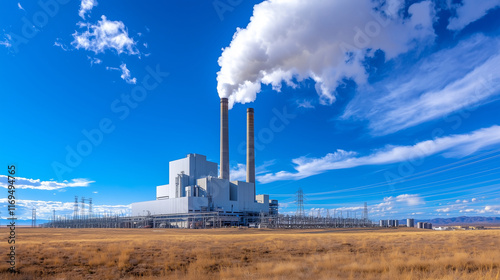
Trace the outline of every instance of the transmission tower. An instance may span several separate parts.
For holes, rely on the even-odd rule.
[[[75,196],[74,209],[73,218],[75,221],[78,217],[78,196]]]
[[[52,224],[52,227],[55,228],[55,209],[53,209],[53,217],[52,222],[53,220]]]
[[[81,200],[81,215],[82,219],[84,219],[85,213],[85,197],[82,197]]]
[[[296,201],[297,205],[296,216],[300,217],[304,217],[305,216],[304,209],[304,196],[303,192],[301,188],[300,187],[296,194],[297,196]]]
[[[93,211],[92,206],[92,198],[89,198],[89,215],[91,219]]]
[[[368,213],[367,202],[364,202],[364,206],[363,219],[366,224],[368,220]]]
[[[32,227],[36,227],[36,209],[34,208],[32,208]]]

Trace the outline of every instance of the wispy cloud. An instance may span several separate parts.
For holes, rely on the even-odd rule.
[[[312,101],[307,100],[296,100],[297,107],[300,108],[315,108],[314,104],[313,106],[311,102]]]
[[[246,165],[244,164],[238,163],[237,165],[233,167],[230,171],[230,179],[232,180],[241,181],[246,180]]]
[[[90,12],[93,8],[94,7],[98,5],[98,2],[95,0],[82,0],[80,5],[79,16],[83,19],[85,19],[85,14]]]
[[[409,206],[413,207],[425,204],[425,201],[417,194],[400,194],[402,195],[394,196],[384,197],[383,202],[377,204],[370,207],[370,212],[379,215],[384,215],[388,213],[397,213],[405,209],[408,209]]]
[[[32,179],[19,177],[15,177],[15,187],[18,189],[25,189],[48,190],[55,190],[73,187],[87,187],[91,184],[95,182],[87,179],[77,178],[79,179],[73,179],[70,181],[57,182],[55,181],[43,181],[39,179]],[[0,187],[8,188],[8,176],[4,175],[0,175]]]
[[[58,38],[57,38],[55,42],[54,41],[54,46],[59,47],[64,51],[68,51],[68,50],[67,46],[63,43],[62,44],[62,40]]]
[[[232,167],[230,171],[230,177],[231,180],[244,181],[246,180],[246,164],[244,164],[238,163],[237,165]],[[271,166],[275,163],[272,159],[271,161],[267,161],[263,163],[263,164],[256,167],[256,174],[262,174],[268,172],[267,167]]]
[[[19,9],[25,11],[25,10],[22,6],[20,2],[17,3]]]
[[[300,157],[292,160],[294,165],[295,172],[281,171],[258,176],[257,180],[262,183],[268,183],[283,180],[296,180],[323,173],[330,170],[351,168],[366,165],[379,165],[405,161],[437,154],[441,154],[446,157],[462,157],[489,146],[500,144],[500,126],[492,126],[492,127],[480,129],[467,134],[453,135],[439,138],[432,140],[423,141],[411,146],[387,146],[368,155],[359,157],[356,152],[350,152],[342,150],[338,150],[323,157],[319,158]]]
[[[122,63],[120,66],[120,68],[112,67],[106,67],[107,70],[114,70],[121,71],[122,73],[120,77],[128,83],[131,84],[136,84],[136,77],[132,78],[129,70],[127,69],[126,64]]]
[[[455,4],[456,8],[456,15],[449,19],[449,23],[447,28],[451,30],[458,31],[462,29],[471,23],[481,18],[486,15],[489,11],[494,9],[500,7],[500,0],[484,0],[480,1],[474,0],[464,0],[459,4]]]
[[[102,62],[102,60],[98,58],[94,57],[87,56],[87,57],[90,62],[92,67],[95,64],[101,64]]]
[[[126,64],[124,64],[124,63],[120,65],[120,68],[122,72],[121,78],[127,82],[127,83],[132,84],[136,84],[136,77],[132,78],[129,69],[127,69]]]
[[[470,208],[459,210],[458,213],[468,213],[481,214],[500,215],[500,205],[487,205],[485,206],[473,208]],[[439,211],[441,209],[436,210],[439,212]],[[444,212],[442,211],[440,211],[440,212]]]
[[[83,23],[78,24],[80,28],[86,28],[87,30],[80,33],[76,31],[73,35],[74,40],[71,45],[78,49],[82,49],[96,53],[103,53],[107,50],[114,50],[119,54],[123,53],[131,55],[138,55],[139,53],[136,47],[136,42],[131,38],[130,38],[127,30],[123,22],[119,21],[110,21],[103,15],[97,24]]]
[[[7,35],[4,35],[4,39],[2,40],[0,40],[0,45],[2,45],[8,48],[12,46],[11,43],[12,38],[11,37],[9,34],[5,34]]]
[[[426,122],[437,119],[464,108],[483,104],[493,99],[500,94],[500,56],[496,51],[500,46],[499,40],[479,35],[459,44],[455,47],[437,52],[404,72],[405,74],[396,74],[369,87],[362,89],[346,108],[343,116],[344,120],[349,118],[369,121],[369,127],[375,135],[382,135],[391,133]]]

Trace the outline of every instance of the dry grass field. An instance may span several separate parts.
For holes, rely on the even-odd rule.
[[[192,230],[152,229],[45,229],[18,228],[16,246],[19,274],[14,275],[7,272],[8,265],[2,260],[0,264],[0,279],[173,279],[377,279],[500,279],[500,230],[439,232],[428,230],[407,229],[363,230],[350,229],[332,230],[278,230],[232,229]],[[8,253],[8,245],[5,240],[0,246],[2,252]],[[7,236],[7,229],[1,228],[1,236]],[[2,253],[2,258],[7,259],[7,255]]]

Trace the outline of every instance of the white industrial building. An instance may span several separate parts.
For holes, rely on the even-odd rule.
[[[216,177],[218,169],[217,163],[207,161],[205,155],[195,154],[188,154],[186,158],[169,162],[169,180],[170,184],[158,186],[156,193],[156,200],[136,203],[132,204],[132,216],[189,213],[215,211],[226,213],[262,212],[268,214],[269,212],[269,195],[261,195],[255,196],[254,189],[254,183],[235,181],[230,182],[229,180]]]
[[[277,200],[270,201],[268,195],[255,195],[255,169],[253,109],[249,108],[247,112],[247,181],[230,181],[229,166],[228,125],[228,102],[226,98],[221,98],[221,163],[220,174],[218,178],[218,165],[214,162],[207,161],[206,156],[198,154],[188,154],[186,158],[176,160],[169,162],[169,184],[156,187],[156,200],[134,203],[132,205],[132,216],[144,216],[175,215],[179,216],[210,212],[220,214],[223,220],[230,221],[232,225],[245,225],[255,217],[272,214],[277,214]]]

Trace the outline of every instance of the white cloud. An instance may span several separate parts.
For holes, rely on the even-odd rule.
[[[238,163],[237,165],[232,167],[230,171],[230,179],[233,181],[246,181],[246,164],[244,164]],[[273,160],[269,161],[265,161],[262,165],[257,166],[255,170],[256,174],[260,174],[268,172],[267,167],[268,167],[274,164]]]
[[[92,67],[95,64],[101,64],[102,62],[102,60],[98,58],[94,57],[87,56],[87,57],[90,62]]]
[[[403,210],[408,208],[408,206],[412,206],[422,205],[426,202],[417,194],[400,194],[402,195],[394,196],[384,197],[383,202],[382,202],[371,207],[370,212],[373,213],[382,214],[387,213],[391,211],[391,213],[397,213]]]
[[[490,146],[500,143],[500,126],[493,126],[491,127],[477,130],[467,134],[452,135],[431,140],[423,141],[411,146],[391,146],[375,151],[371,154],[366,156],[356,157],[357,153],[338,150],[321,158],[316,158],[300,157],[293,160],[295,172],[283,171],[257,176],[257,180],[262,183],[268,183],[281,180],[297,180],[325,172],[329,170],[352,168],[358,166],[387,164],[399,162],[425,157],[436,154],[441,154],[446,157],[463,157],[481,149]]]
[[[81,48],[96,53],[103,53],[107,50],[115,50],[118,54],[125,53],[131,55],[137,55],[139,52],[136,47],[136,42],[131,38],[130,38],[127,30],[123,22],[119,21],[110,21],[103,15],[96,25],[88,23],[79,23],[80,28],[87,28],[87,30],[81,33],[75,32],[73,35],[74,40],[72,44],[75,48],[79,49]]]
[[[496,50],[500,48],[500,40],[478,35],[463,42],[452,48],[439,51],[406,70],[396,73],[374,85],[361,88],[354,99],[348,105],[342,118],[351,118],[369,122],[369,127],[374,134],[382,135],[396,132],[400,130],[443,117],[451,113],[471,106],[484,104],[500,94],[500,72],[497,67],[500,63],[500,56]]]
[[[452,209],[448,207],[446,208],[442,208],[436,209],[437,212],[441,212],[446,213],[451,211]]]
[[[87,179],[77,178],[79,179],[73,179],[70,181],[57,182],[52,180],[48,181],[42,181],[39,179],[33,179],[18,177],[16,176],[14,186],[15,184],[16,189],[25,189],[48,190],[55,190],[72,187],[87,187],[96,181],[91,181]],[[0,187],[8,188],[8,176],[4,175],[0,175]]]
[[[120,68],[122,72],[121,78],[127,82],[127,83],[132,84],[136,84],[136,80],[135,76],[133,79],[131,76],[129,69],[127,69],[126,64],[122,63],[120,66]]]
[[[2,45],[8,48],[9,47],[11,47],[11,43],[9,41],[5,40],[6,41],[0,41],[0,45]]]
[[[500,5],[500,0],[463,0],[462,4],[458,4],[458,6],[456,9],[456,16],[449,18],[448,30],[458,31],[462,29],[471,23],[481,18],[486,15],[489,11],[499,7]]]
[[[230,170],[230,176],[231,180],[240,181],[245,181],[246,179],[246,165],[244,164],[238,163],[237,165]]]
[[[17,3],[19,9],[25,11],[25,10],[22,6],[20,2]]]
[[[430,1],[421,1],[410,6],[406,13],[402,12],[405,4],[401,1],[389,1],[383,5],[379,1],[365,0],[350,1],[298,0],[283,1],[277,0],[267,0],[255,6],[250,22],[246,28],[237,30],[229,47],[225,48],[218,62],[221,68],[217,76],[219,97],[229,97],[231,107],[234,102],[243,103],[252,102],[261,88],[261,83],[271,85],[275,90],[279,91],[283,82],[289,86],[297,87],[295,82],[310,79],[316,81],[316,89],[322,104],[331,104],[336,100],[335,91],[345,78],[351,79],[360,84],[366,83],[367,75],[363,62],[366,56],[373,56],[375,50],[382,50],[388,60],[417,47],[433,42],[435,34],[432,26],[435,20],[434,4]]]
[[[2,45],[8,48],[12,46],[11,41],[12,39],[10,35],[9,34],[5,34],[3,40],[0,40],[0,45]]]
[[[136,78],[131,78],[131,75],[129,70],[127,69],[126,64],[122,63],[120,66],[120,68],[112,67],[106,67],[107,70],[114,70],[122,72],[121,76],[120,77],[128,83],[131,84],[136,84]]]
[[[479,214],[487,214],[500,215],[500,205],[487,205],[483,207],[485,208],[478,208],[474,209],[472,208],[464,210],[464,212],[470,213],[473,212]]]
[[[409,206],[414,206],[418,205],[423,204],[423,202],[422,198],[419,197],[419,195],[411,194],[404,194],[396,197],[395,200],[398,202],[403,202],[407,204]]]
[[[68,49],[65,44],[64,45],[58,37],[54,43],[54,46],[59,47],[64,51],[67,51]]]
[[[298,108],[315,108],[314,104],[313,106],[311,102],[312,101],[307,100],[297,100],[296,103]]]
[[[95,0],[82,0],[81,3],[79,12],[79,16],[83,19],[85,19],[85,14],[90,12],[93,8],[94,7],[98,5],[98,2]]]

